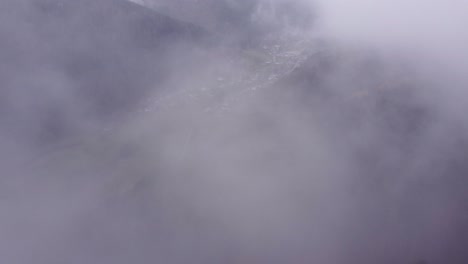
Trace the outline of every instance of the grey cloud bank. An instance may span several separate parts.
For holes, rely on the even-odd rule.
[[[121,0],[15,0],[0,2],[0,145],[0,261],[7,263],[259,263],[467,263],[468,229],[467,187],[468,157],[465,111],[466,71],[462,9],[464,2],[412,1],[271,1],[141,1],[149,8]]]

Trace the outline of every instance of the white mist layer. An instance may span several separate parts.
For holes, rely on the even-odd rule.
[[[43,66],[47,69],[19,76],[0,73],[14,80],[8,116],[12,121],[3,123],[7,132],[0,134],[2,175],[0,225],[0,262],[21,264],[34,263],[160,263],[164,264],[207,263],[313,263],[321,264],[402,263],[466,263],[467,223],[466,196],[467,146],[465,111],[465,61],[462,2],[410,1],[305,1],[262,1],[286,8],[253,8],[248,1],[186,1],[139,1],[147,5],[167,7],[168,14],[202,24],[220,20],[219,24],[208,26],[219,39],[199,47],[191,42],[178,48],[170,46],[157,56],[148,57],[153,46],[131,46],[133,37],[122,45],[116,40],[128,33],[112,34],[109,42],[99,39],[107,30],[76,42],[49,42],[35,35],[30,16],[25,16],[20,27],[12,23],[7,25],[22,32],[16,39],[35,60],[26,60],[26,66]],[[41,64],[45,52],[34,53],[44,42],[57,44],[46,49],[54,51],[67,46],[78,59],[76,70],[93,78],[96,71],[112,80],[108,82],[98,74],[97,83],[117,86],[135,75],[134,86],[91,93],[91,99],[101,96],[97,109],[107,102],[113,110],[113,94],[133,91],[138,94],[139,76],[130,69],[149,70],[151,77],[143,74],[152,89],[125,114],[110,111],[117,121],[101,123],[88,108],[91,103],[76,95],[80,84],[62,68]],[[49,105],[54,103],[76,129],[62,139],[35,143]],[[316,6],[316,28],[303,28],[310,20],[295,21],[295,17]],[[163,66],[170,66],[164,73],[164,82],[152,81],[163,55]],[[108,45],[82,60],[81,52],[95,49],[94,37]],[[72,29],[86,31],[92,29],[79,16]],[[94,59],[107,50],[114,51],[103,62]],[[55,1],[45,0],[45,10],[60,10],[61,6],[46,5]],[[40,96],[23,87],[44,87]],[[32,1],[22,0],[25,10],[34,6]],[[121,71],[105,66],[128,65]],[[46,30],[43,34],[60,38]],[[99,15],[97,21],[108,21]],[[203,2],[205,7],[193,7]],[[151,27],[141,32],[153,32]],[[25,101],[31,108],[22,107]]]

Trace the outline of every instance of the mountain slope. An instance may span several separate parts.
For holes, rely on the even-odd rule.
[[[29,133],[51,139],[65,135],[68,131],[79,129],[80,124],[69,124],[76,121],[92,123],[96,120],[103,121],[117,119],[130,110],[150,92],[162,90],[171,67],[177,67],[174,55],[183,56],[188,60],[196,47],[205,44],[208,37],[207,32],[196,26],[176,20],[125,0],[46,0],[24,1],[2,1],[0,8],[2,22],[0,26],[0,58],[0,97],[2,101],[3,114],[8,114],[3,120],[9,119],[4,125],[13,134]]]

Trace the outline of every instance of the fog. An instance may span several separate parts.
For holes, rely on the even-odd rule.
[[[388,263],[468,263],[468,161],[467,106],[468,32],[464,29],[468,4],[462,1],[277,0],[142,0],[1,0],[0,5],[0,263],[173,263],[317,263],[321,264]]]
[[[444,77],[437,76],[437,78],[448,78],[443,81],[442,87],[438,87],[436,92],[441,92],[436,97],[446,97],[448,104],[452,105],[453,100],[461,101],[455,105],[464,105],[466,76],[465,72],[467,67],[466,63],[468,54],[464,48],[468,42],[468,34],[463,27],[466,23],[464,12],[468,3],[464,1],[421,1],[417,0],[405,1],[348,1],[333,0],[329,1],[318,1],[323,12],[322,30],[325,35],[349,42],[375,46],[387,50],[396,50],[407,53],[405,56],[412,56],[422,60],[425,67],[432,71],[443,72]]]

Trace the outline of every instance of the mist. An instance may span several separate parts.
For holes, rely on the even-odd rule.
[[[172,0],[132,1],[120,0],[3,0],[0,4],[0,262],[18,264],[39,263],[316,263],[320,264],[395,263],[468,263],[468,162],[467,105],[468,33],[464,28],[468,21],[463,12],[468,6],[464,1],[426,1],[258,0],[254,1]]]

